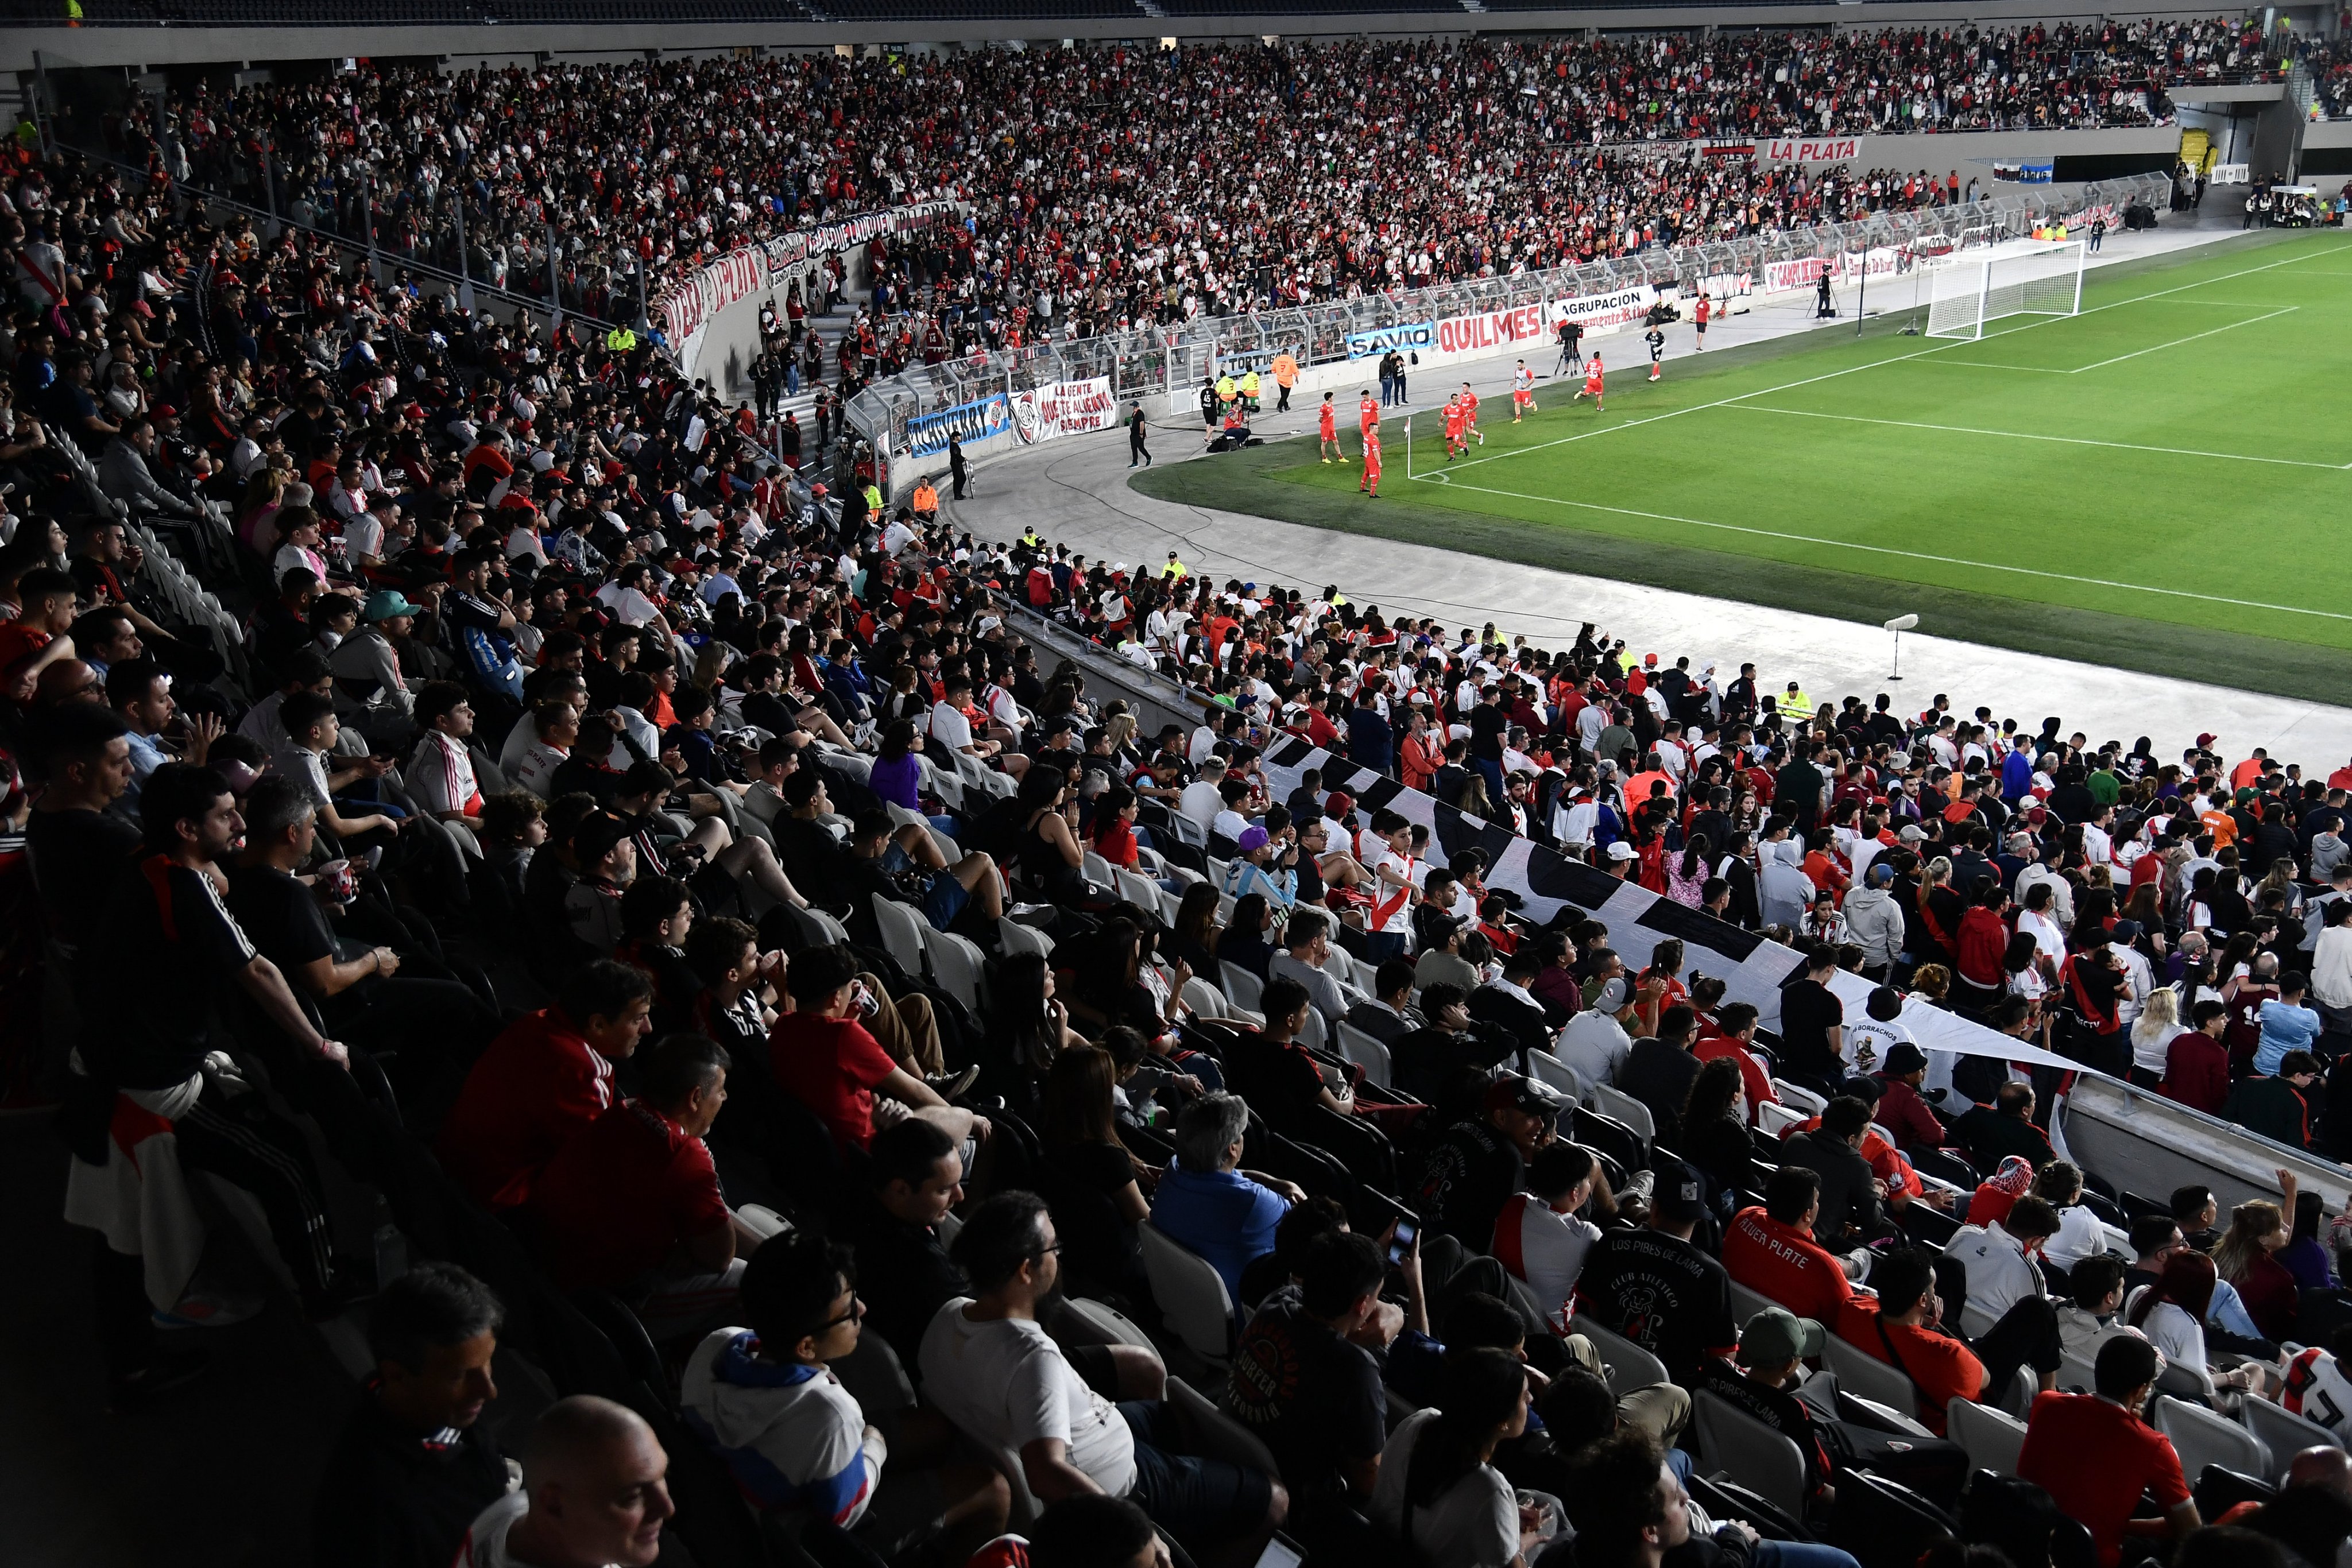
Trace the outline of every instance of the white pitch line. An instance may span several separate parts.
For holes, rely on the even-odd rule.
[[[2352,621],[2352,613],[2328,612],[2009,565],[1689,517],[1474,485],[1456,484],[1454,487],[1540,503],[1792,542],[1798,542],[1985,570],[2167,597],[2340,621]]]
[[[1515,447],[1454,465],[1456,472],[1486,463],[1521,455],[1686,414],[1699,413],[1865,371],[1935,354],[1964,342],[1983,341],[1979,340],[1959,340],[1769,388],[1763,388],[1712,402],[1598,428],[1523,447]],[[2090,314],[2160,298],[2238,277],[2268,271],[2326,254],[2315,250],[2305,256],[2296,256],[2116,301],[2079,312],[2077,317],[2043,317],[1990,335],[2002,337]],[[1997,367],[2032,369],[2036,367]]]
[[[1740,405],[1746,411],[1938,432],[2120,449],[2178,456],[2210,458],[2340,471],[2352,467],[2352,464],[2341,465],[2249,455],[2245,455],[2010,431],[1779,408],[1750,403]]]
[[[2070,374],[2068,371],[2050,368],[1951,359],[1941,359],[1933,362],[1939,366],[1957,366],[2054,374]]]
[[[2300,306],[2287,306],[2263,315],[2159,344],[2074,369],[2066,373],[2074,374],[2095,370],[2247,326],[2255,324],[2299,310]]]

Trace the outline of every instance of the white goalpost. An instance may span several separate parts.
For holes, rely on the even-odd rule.
[[[1990,323],[2014,315],[2071,316],[2080,313],[2081,286],[2086,247],[2084,242],[2019,240],[1955,251],[1930,273],[1927,337],[1979,340]]]

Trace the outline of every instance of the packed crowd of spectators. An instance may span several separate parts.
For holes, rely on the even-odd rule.
[[[2332,1250],[2315,1193],[2218,1215],[2192,1190],[2128,1234],[2144,1290],[2054,1246],[2122,1203],[2053,1155],[2035,1115],[2055,1082],[1982,1056],[1929,1061],[1898,1019],[1906,991],[2294,1141],[2352,1002],[2345,784],[2201,745],[2178,764],[2042,726],[1811,701],[1795,683],[1650,660],[1592,631],[1554,652],[1346,602],[957,534],[951,516],[890,512],[842,449],[781,463],[646,345],[454,323],[330,252],[210,230],[143,186],[16,150],[0,223],[12,259],[0,569],[0,741],[7,751],[0,1020],[16,1103],[56,1102],[116,1412],[201,1396],[205,1339],[253,1315],[260,1291],[149,1176],[165,1156],[251,1192],[304,1309],[321,1321],[362,1305],[376,1369],[325,1465],[318,1554],[404,1563],[652,1563],[671,1527],[712,1563],[758,1518],[824,1562],[1140,1564],[1164,1550],[1249,1563],[1273,1531],[1367,1562],[1652,1563],[1685,1542],[1744,1563],[1846,1568],[1865,1468],[1956,1509],[1966,1467],[1940,1437],[1952,1404],[2034,1383],[2016,1515],[2082,1520],[2112,1561],[2144,1480],[2180,1533],[2200,1524],[2168,1442],[2134,1416],[2168,1355],[2200,1397],[2337,1411]],[[1670,942],[1633,972],[1581,911],[1536,923],[1467,849],[1433,867],[1424,828],[1267,768],[1292,734],[1675,899],[1805,948],[1773,1040]],[[1689,1463],[1694,1400],[1712,1395],[1794,1436],[1817,1463],[1792,1538],[1763,1540]],[[1155,724],[1026,643],[1010,600],[1212,697],[1197,723]],[[1914,1378],[1921,1431],[1876,1432],[1802,1375],[1832,1335]],[[501,1458],[492,1357],[520,1326],[562,1393]],[[238,612],[242,636],[214,639],[156,594],[163,551]],[[2250,1526],[2285,1540],[2345,1486],[2316,1459]],[[380,1196],[373,1258],[352,1257],[332,1193]],[[1570,1103],[1606,1082],[1650,1113],[1650,1139]],[[1611,1335],[1655,1354],[1665,1380],[1610,1392]],[[2056,1391],[2079,1304],[2101,1398]],[[1810,1089],[1823,1103],[1782,1145],[1762,1128],[1768,1103]],[[1821,982],[1844,965],[1882,983],[1858,1019]],[[1000,1539],[1018,1485],[1040,1508],[1022,1549]],[[1274,1465],[1238,1460],[1227,1421],[1257,1437]],[[1734,1281],[1783,1306],[1734,1313]]]
[[[2352,47],[2342,41],[2315,41],[2302,55],[2303,63],[2312,74],[2315,100],[2322,118],[2337,120],[2352,115]]]
[[[1611,144],[1981,129],[2143,125],[2168,119],[2167,81],[2236,78],[2265,69],[2258,36],[2221,19],[1982,29],[1728,32],[1614,38],[1227,47],[1162,52],[1112,47],[843,60],[831,55],[626,63],[458,73],[394,65],[173,99],[162,123],[143,99],[95,132],[128,161],[455,271],[486,281],[542,293],[551,225],[567,308],[632,319],[640,277],[673,277],[696,261],[814,222],[937,196],[969,204],[971,217],[883,247],[884,298],[929,309],[959,346],[1351,295],[1622,255],[1645,246],[1791,227],[1851,210],[1794,177],[1599,155]],[[1958,198],[1940,186],[1916,204]]]

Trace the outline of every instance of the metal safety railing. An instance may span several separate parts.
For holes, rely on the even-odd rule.
[[[1746,277],[1748,290],[1762,290],[1769,266],[1887,248],[1908,249],[1932,235],[1958,244],[1965,231],[1984,226],[2018,234],[2101,204],[2163,205],[2169,194],[2168,175],[2151,174],[2084,185],[2077,194],[2005,190],[1990,199],[1935,208],[1882,211],[1864,218],[1641,251],[1622,257],[1271,310],[1199,316],[1181,323],[996,350],[909,368],[863,389],[845,408],[845,419],[879,452],[903,451],[911,422],[1049,383],[1105,378],[1120,402],[1188,395],[1205,376],[1224,368],[1261,366],[1286,350],[1304,367],[1361,357],[1363,337],[1387,328],[1603,294],[1634,286],[1689,287]]]

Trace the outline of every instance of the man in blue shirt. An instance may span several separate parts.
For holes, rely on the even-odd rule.
[[[1305,1197],[1294,1184],[1238,1169],[1249,1115],[1246,1104],[1235,1094],[1217,1092],[1200,1096],[1184,1109],[1178,1124],[1177,1155],[1160,1182],[1152,1205],[1151,1222],[1160,1232],[1202,1257],[1219,1271],[1231,1300],[1240,1300],[1240,1276],[1246,1264],[1274,1249],[1276,1228],[1290,1204]]]
[[[2259,1014],[2261,1035],[2253,1063],[2254,1071],[2266,1077],[2278,1075],[2283,1060],[2291,1050],[2316,1052],[2316,1042],[2325,1026],[2318,1013],[2304,1004],[2309,980],[2304,973],[2292,971],[2281,974],[2279,997],[2263,1002]]]

